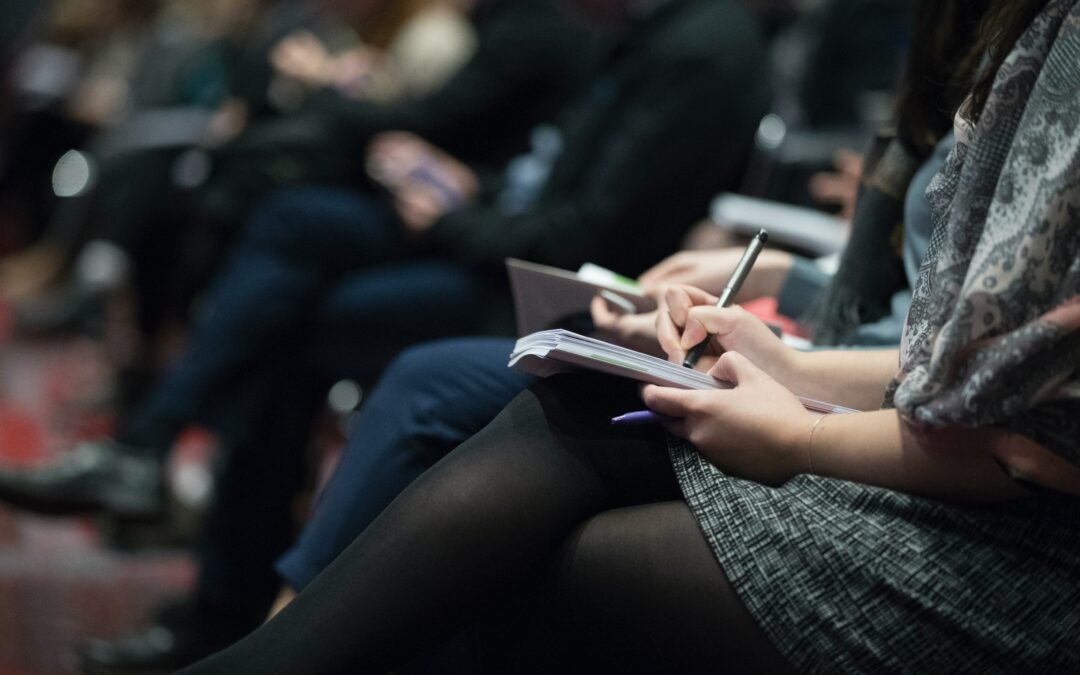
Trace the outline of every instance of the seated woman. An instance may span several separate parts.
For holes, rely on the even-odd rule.
[[[184,672],[385,672],[422,645],[519,598],[532,598],[537,630],[551,633],[552,672],[915,672],[1061,672],[1075,669],[1080,648],[1080,589],[1074,579],[1080,556],[1080,380],[1080,234],[1071,218],[1080,204],[1080,135],[1071,120],[1080,118],[1080,0],[997,2],[986,24],[990,68],[958,119],[957,149],[930,190],[936,229],[913,301],[901,352],[798,353],[788,350],[760,323],[739,309],[715,310],[710,296],[694,289],[674,288],[658,327],[663,346],[674,360],[709,333],[715,334],[710,373],[735,383],[735,390],[706,392],[644,387],[648,407],[681,419],[661,429],[613,429],[607,420],[640,404],[627,383],[596,376],[565,376],[541,382],[513,402],[495,421],[414,483],[282,613],[237,645]],[[814,418],[799,405],[795,392],[855,407],[867,412]]]
[[[851,346],[897,346],[932,228],[926,190],[953,146],[952,117],[942,99],[956,95],[942,76],[974,42],[974,29],[986,8],[969,6],[951,20],[921,25],[900,99],[898,141],[887,146],[894,152],[872,154],[854,224],[853,245],[845,252],[832,287],[817,301],[829,276],[798,256],[771,248],[762,252],[736,299],[740,303],[767,296],[777,298],[779,314],[799,318],[814,309],[814,338],[818,343]],[[272,614],[278,611],[336,558],[414,479],[491,421],[518,394],[535,381],[533,377],[506,367],[515,341],[508,338],[479,337],[444,340],[407,349],[386,368],[352,430],[344,455],[295,545],[274,566],[284,585]],[[644,288],[660,302],[667,286],[690,285],[719,294],[744,251],[740,248],[683,251],[665,259],[638,278]],[[645,352],[663,356],[655,331],[655,313],[632,315],[616,313],[597,297],[591,307],[596,336]],[[904,222],[902,256],[891,243],[896,222],[902,216]],[[922,166],[915,172],[904,195],[903,184],[922,159]]]
[[[274,609],[275,613],[326,567],[414,479],[492,420],[499,411],[534,381],[534,377],[506,367],[515,341],[509,338],[477,337],[443,340],[407,349],[390,364],[365,402],[343,456],[296,543],[274,566],[285,584]],[[942,166],[953,140],[949,134],[913,178],[904,209],[904,265],[909,285],[893,293],[888,281],[876,285],[885,291],[879,301],[892,296],[893,313],[876,321],[876,302],[866,302],[866,322],[844,335],[843,344],[854,346],[879,343],[886,338],[898,345],[902,325],[932,226],[924,191]],[[807,310],[817,282],[796,256],[777,250],[765,250],[739,295],[740,300],[779,296],[782,314],[795,315]],[[684,251],[665,260],[640,278],[654,294],[672,284],[671,280],[691,280],[710,292],[720,293],[743,249]],[[592,304],[592,319],[599,337],[663,357],[654,328],[656,313],[636,315],[617,314],[599,297]],[[853,254],[865,270],[881,269],[865,265],[866,256]],[[860,227],[866,227],[870,218],[859,218]]]

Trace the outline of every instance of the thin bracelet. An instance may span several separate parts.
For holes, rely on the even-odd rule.
[[[833,413],[826,413],[818,418],[811,427],[809,434],[807,446],[807,456],[810,474],[816,475],[813,465],[812,456],[812,443],[814,434],[818,426],[824,419]]]

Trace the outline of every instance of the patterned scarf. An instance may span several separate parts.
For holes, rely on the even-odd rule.
[[[957,147],[928,191],[934,218],[934,232],[913,300],[901,349],[901,370],[886,396],[886,405],[894,405],[909,420],[924,428],[965,427],[997,427],[1018,433],[1080,465],[1080,0],[1052,0],[1020,39],[996,76],[992,92],[976,127],[957,121]]]

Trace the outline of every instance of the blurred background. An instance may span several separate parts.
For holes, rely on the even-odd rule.
[[[381,106],[420,100],[449,81],[474,52],[476,3],[457,0],[0,0],[0,413],[0,464],[29,465],[61,452],[81,439],[103,436],[183,346],[204,290],[249,208],[269,188],[291,183],[349,184],[361,170],[358,158],[331,156],[323,129],[304,115],[306,100],[324,91]],[[166,598],[182,595],[194,581],[189,549],[214,485],[215,436],[204,429],[187,430],[170,458],[171,504],[166,522],[148,525],[97,518],[54,519],[17,512],[0,503],[0,675],[37,675],[81,672],[73,647],[88,637],[115,635],[139,622]],[[903,0],[743,0],[759,19],[768,38],[774,103],[759,128],[740,193],[828,213],[842,225],[851,214],[864,149],[875,131],[890,121],[895,87],[910,39],[911,2]],[[350,415],[361,405],[366,382],[342,381],[332,389],[310,448],[310,495],[332,466]],[[237,161],[238,149],[270,121],[287,122],[262,143],[289,151]],[[598,32],[619,30],[618,19],[605,19],[604,0],[589,0],[571,8],[589,14]],[[692,247],[725,242],[730,233],[708,221],[689,235]]]

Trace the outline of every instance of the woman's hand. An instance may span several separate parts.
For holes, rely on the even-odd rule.
[[[641,352],[660,357],[665,357],[656,336],[656,319],[659,310],[647,313],[633,314],[613,310],[607,301],[602,296],[595,296],[591,302],[590,310],[595,329],[596,337]]]
[[[864,168],[863,155],[842,148],[834,156],[835,171],[815,173],[809,181],[809,193],[819,203],[840,207],[839,217],[849,222],[853,217]]]
[[[663,295],[667,288],[676,285],[687,285],[713,292],[721,292],[745,252],[745,247],[731,247],[722,249],[681,251],[667,258],[640,276],[639,281],[649,295]],[[761,253],[738,295],[735,301],[743,301],[759,297],[777,295],[791,267],[792,259],[790,255],[781,251],[767,250]]]
[[[711,334],[709,347],[698,363],[698,370],[708,370],[725,351],[736,351],[749,359],[771,377],[789,387],[799,366],[799,353],[787,346],[760,320],[737,306],[721,309],[715,307],[717,298],[702,290],[685,286],[669,288],[665,296],[666,311],[658,312],[656,328],[657,337],[662,348],[671,362],[682,363],[688,350]]]
[[[806,451],[809,431],[814,423],[814,416],[805,410],[798,398],[739,353],[728,351],[719,358],[709,372],[713,376],[733,383],[735,387],[729,390],[686,390],[648,385],[643,388],[642,397],[648,409],[680,419],[664,425],[670,432],[693,443],[703,456],[727,474],[769,485],[779,485],[809,468]]]
[[[424,233],[441,217],[472,199],[479,190],[478,179],[469,167],[415,135],[401,132],[387,132],[376,137],[369,148],[367,158],[367,169],[370,176],[390,191],[395,196],[395,205],[405,227],[414,234]]]
[[[319,88],[332,84],[335,78],[335,67],[334,59],[318,37],[308,31],[300,30],[282,39],[271,51],[270,60],[276,71],[281,75],[292,79],[312,88]]]

